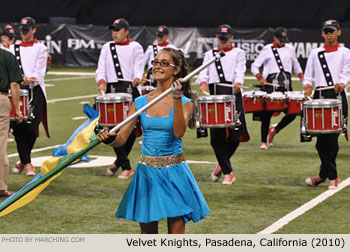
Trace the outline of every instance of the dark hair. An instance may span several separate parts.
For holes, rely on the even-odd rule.
[[[160,51],[163,51],[170,52],[173,61],[176,66],[180,67],[180,72],[175,76],[175,80],[179,78],[182,78],[188,75],[189,66],[182,51],[171,48],[165,48]],[[196,103],[196,95],[191,93],[190,81],[188,81],[183,83],[183,87],[184,95],[192,100],[193,100],[194,104]],[[196,128],[196,116],[195,107],[192,118],[193,119],[190,119],[188,126],[191,130]]]
[[[175,79],[182,78],[188,75],[189,66],[182,51],[171,48],[165,48],[160,51],[163,51],[170,52],[171,56],[173,61],[176,66],[180,67],[180,71],[175,77]],[[184,83],[183,84],[184,95],[191,99],[191,91],[190,82],[188,81]]]

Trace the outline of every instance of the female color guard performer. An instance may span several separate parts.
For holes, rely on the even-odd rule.
[[[226,94],[230,95],[235,94],[236,104],[236,109],[240,114],[240,120],[243,125],[236,129],[234,128],[210,128],[210,133],[211,145],[213,148],[218,162],[217,166],[211,175],[212,181],[218,181],[223,172],[224,178],[222,184],[231,185],[235,180],[231,164],[230,159],[235,152],[239,145],[240,141],[249,141],[249,136],[246,130],[244,116],[242,95],[241,94],[240,89],[244,81],[244,74],[246,70],[246,60],[244,51],[231,45],[231,42],[233,38],[232,29],[229,25],[225,24],[218,27],[216,36],[218,41],[219,48],[215,50],[211,50],[205,53],[204,62],[208,61],[208,59],[214,56],[217,52],[224,51],[226,56],[217,61],[212,65],[200,72],[196,82],[200,85],[200,89],[202,93],[206,94],[209,84],[209,90],[211,95],[219,95]],[[232,87],[220,86],[215,83],[224,83],[232,85]],[[245,139],[241,139],[241,135],[246,137]]]
[[[143,141],[141,158],[137,166],[135,174],[124,195],[115,217],[123,218],[140,222],[141,233],[158,233],[158,221],[167,217],[168,233],[185,233],[185,223],[191,220],[197,222],[205,217],[210,211],[203,197],[184,157],[182,147],[182,136],[184,135],[190,119],[193,113],[193,105],[190,99],[190,87],[189,82],[183,83],[184,87],[182,93],[179,79],[187,75],[188,67],[182,51],[166,48],[159,52],[153,62],[153,74],[158,83],[156,90],[148,94],[137,98],[133,104],[129,114],[130,116],[171,87],[173,82],[177,80],[178,85],[173,91],[172,95],[168,95],[146,111],[141,114],[140,119],[143,131]],[[138,120],[135,119],[120,130],[117,136],[113,133],[109,134],[107,130],[100,133],[98,139],[116,146],[123,146]]]
[[[261,84],[271,83],[279,85],[279,87],[265,85],[263,91],[270,93],[277,91],[281,92],[292,91],[292,85],[291,78],[292,68],[302,82],[303,80],[303,73],[295,54],[294,47],[288,44],[287,30],[283,28],[277,28],[275,31],[272,44],[269,44],[264,47],[254,62],[251,66],[251,70]],[[261,111],[263,112],[254,113],[253,116],[254,120],[261,120],[261,142],[260,149],[267,149],[272,145],[272,141],[275,135],[279,132],[296,118],[296,115],[292,114],[286,114],[278,124],[269,128],[271,118],[274,112],[272,111]],[[260,74],[259,69],[263,65],[263,75]]]
[[[303,83],[306,97],[312,95],[312,80],[315,79],[315,90],[313,99],[334,99],[338,98],[342,99],[343,115],[347,118],[348,113],[347,98],[344,90],[345,84],[349,82],[350,78],[350,50],[339,45],[338,38],[341,34],[340,26],[336,20],[329,20],[324,22],[322,30],[322,36],[325,42],[324,46],[314,49],[311,53],[307,61],[305,72],[305,79]],[[334,133],[330,134],[317,134],[316,148],[321,162],[319,176],[310,177],[305,180],[306,184],[314,187],[324,182],[328,177],[329,181],[329,189],[333,189],[337,188],[339,180],[336,164],[336,159],[339,148],[338,141],[339,133]],[[333,89],[322,90],[318,90],[319,88],[335,85]]]

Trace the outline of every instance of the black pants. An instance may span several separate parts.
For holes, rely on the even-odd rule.
[[[113,147],[115,154],[116,152],[117,157],[114,163],[117,167],[121,166],[122,170],[131,170],[130,161],[128,158],[128,156],[132,148],[136,138],[136,129],[134,129],[130,135],[126,142],[122,147],[114,148]],[[130,89],[131,89],[131,93],[133,97],[133,99],[137,98],[140,95],[137,88],[131,86],[131,83],[127,82],[119,82],[117,83],[108,83],[107,86],[107,93],[112,93],[113,89],[116,93],[121,92],[126,93],[130,93]]]
[[[339,150],[338,141],[339,134],[318,134],[317,137],[316,147],[319,157],[321,161],[319,176],[324,179],[328,178],[329,180],[333,180],[337,178],[338,177],[337,173],[336,164],[336,158]]]
[[[335,133],[333,134],[318,134],[317,137],[316,148],[321,162],[319,176],[324,179],[328,178],[329,180],[333,180],[337,178],[337,174],[336,159],[339,149],[338,141],[339,133]],[[317,91],[317,88],[314,94],[314,99],[325,98],[336,99],[338,95],[342,96],[341,97],[342,101],[343,117],[347,117],[348,113],[347,99],[344,91],[337,95],[333,89],[329,90]]]
[[[240,130],[236,130],[229,128],[220,128],[218,129],[214,128],[210,129],[211,145],[213,148],[214,152],[224,174],[228,174],[232,172],[232,167],[230,161],[230,159],[235,152],[239,145],[240,141]]]
[[[270,111],[264,111],[262,112],[258,112],[262,115],[260,115],[261,121],[261,142],[265,142],[266,144],[269,131],[269,129],[271,118],[274,112]],[[286,114],[278,124],[276,127],[276,133],[278,133],[280,131],[289,124],[296,118],[296,115],[292,114]]]
[[[130,170],[131,168],[130,163],[130,159],[129,161],[128,156],[132,148],[136,138],[136,129],[134,129],[127,140],[127,142],[121,147],[117,148],[113,148],[116,155],[117,155],[117,159],[115,160],[115,164],[118,168],[119,166],[123,169],[121,170]]]
[[[20,160],[22,164],[26,164],[31,163],[31,152],[35,143],[37,136],[37,128],[41,122],[42,112],[46,102],[46,100],[42,90],[39,86],[35,86],[33,90],[33,100],[31,104],[34,108],[33,113],[35,118],[27,122],[23,121],[20,125],[15,122],[11,122],[11,128],[13,128],[13,135],[15,136],[15,140],[17,145],[17,150],[19,154]],[[30,89],[29,92],[30,95]]]
[[[238,129],[228,128],[214,128],[210,129],[210,139],[211,145],[213,149],[219,164],[224,174],[228,174],[232,172],[232,167],[229,159],[233,156],[240,143],[240,135],[242,134],[243,126],[241,125]],[[215,94],[218,95],[232,95],[233,91],[231,87],[226,87],[210,84],[209,89],[211,95]],[[240,112],[240,119],[242,123],[245,123],[244,119],[243,110],[243,102],[242,97],[240,93],[235,95],[236,101],[236,109],[239,114]],[[216,90],[213,88],[216,87]]]

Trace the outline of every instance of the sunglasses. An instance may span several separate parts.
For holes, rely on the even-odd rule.
[[[156,60],[152,60],[151,63],[153,66],[157,66],[159,63],[161,67],[167,67],[169,66],[176,67],[176,65],[172,64],[165,60],[160,61]]]
[[[322,31],[326,34],[331,33],[333,33],[335,30],[327,28]]]

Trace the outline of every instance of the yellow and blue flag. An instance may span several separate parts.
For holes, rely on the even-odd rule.
[[[58,177],[63,171],[63,169],[73,163],[79,162],[81,160],[87,160],[86,153],[91,149],[100,143],[96,138],[94,130],[99,119],[98,112],[89,106],[90,105],[84,104],[84,113],[90,118],[82,124],[81,124],[69,139],[66,144],[55,149],[52,157],[44,161],[41,167],[41,172],[34,177],[34,179],[17,192],[0,204],[0,217],[1,217],[27,204],[33,200],[49,185],[51,181]]]

